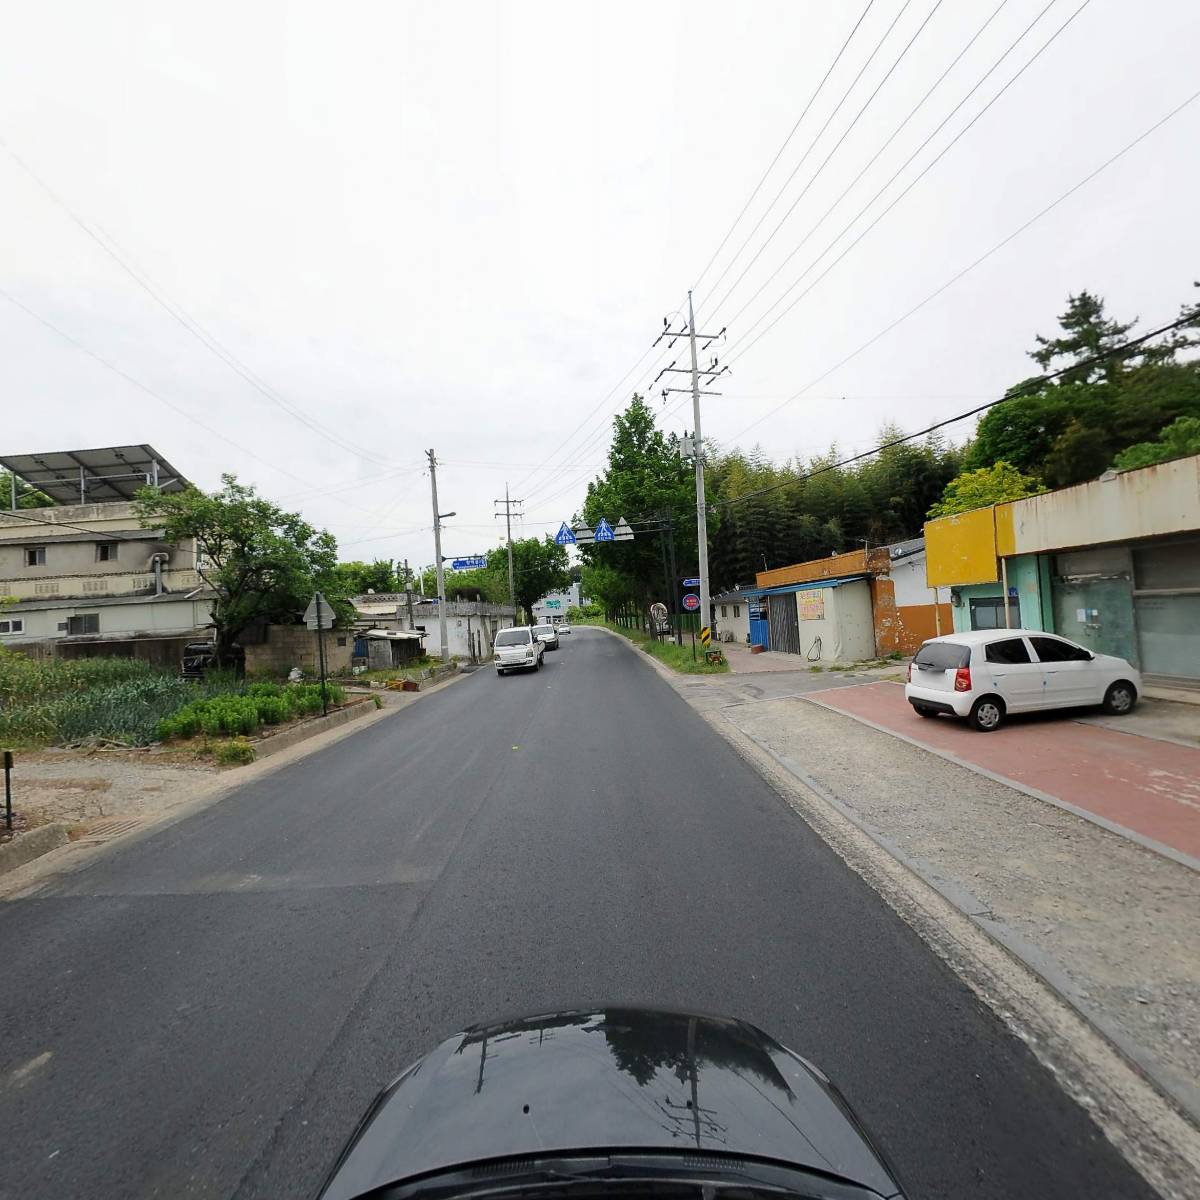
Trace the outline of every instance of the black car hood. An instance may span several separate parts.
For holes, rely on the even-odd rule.
[[[444,1042],[381,1094],[341,1158],[322,1194],[323,1200],[348,1200],[385,1185],[486,1160],[590,1150],[717,1153],[781,1162],[834,1175],[890,1197],[900,1190],[843,1100],[819,1071],[751,1025],[736,1020],[651,1010],[610,1008],[555,1013],[473,1028]]]

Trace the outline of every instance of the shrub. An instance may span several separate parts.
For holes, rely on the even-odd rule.
[[[212,751],[215,761],[222,765],[243,765],[254,761],[256,757],[255,748],[243,737],[235,737],[215,744]]]

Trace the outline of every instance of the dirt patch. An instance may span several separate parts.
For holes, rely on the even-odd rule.
[[[54,821],[62,821],[85,832],[93,822],[117,818],[152,817],[192,798],[207,786],[219,768],[198,760],[192,750],[182,753],[145,751],[53,750],[19,753],[13,770],[13,804],[16,829],[21,831]]]

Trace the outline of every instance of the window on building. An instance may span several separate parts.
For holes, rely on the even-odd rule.
[[[31,546],[26,548],[26,565],[30,567],[38,566],[42,566],[46,564],[46,546]]]
[[[1012,638],[990,643],[985,650],[985,660],[992,663],[1005,664],[1022,664],[1031,662],[1031,657],[1023,638]]]
[[[69,636],[92,634],[99,633],[99,614],[92,613],[72,616],[68,618],[67,627],[67,632]]]
[[[96,562],[109,562],[118,560],[118,542],[113,541],[111,542],[101,542],[96,544]]]
[[[970,599],[970,607],[971,629],[976,630],[999,629],[1005,628],[1003,598],[999,596],[993,597],[974,597]],[[1015,599],[1009,599],[1009,628],[1020,628],[1019,602]]]
[[[1056,638],[1043,636],[1030,639],[1041,662],[1091,661],[1091,655],[1087,650]]]
[[[735,619],[740,618],[740,605],[733,605],[733,615]]]
[[[727,615],[727,606],[723,604],[721,607],[721,617],[726,619]]]
[[[23,632],[23,618],[0,618],[0,635],[9,634],[18,634]]]

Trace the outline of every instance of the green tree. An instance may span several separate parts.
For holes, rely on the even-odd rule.
[[[356,561],[338,563],[335,569],[335,573],[345,594],[351,596],[364,594],[370,591],[381,593],[402,590],[402,586],[396,573],[395,566],[391,560],[376,560],[371,563]]]
[[[24,509],[50,507],[56,504],[53,500],[37,489],[16,478],[17,509]],[[0,468],[0,509],[9,508],[12,502],[12,494],[13,474],[6,470]]]
[[[194,540],[198,553],[197,571],[215,594],[211,618],[218,662],[230,662],[230,649],[244,629],[257,619],[286,624],[298,620],[315,590],[322,590],[344,623],[352,613],[337,573],[336,544],[329,532],[317,530],[296,513],[288,513],[230,475],[222,475],[222,489],[209,495],[192,486],[181,492],[164,493],[148,487],[138,494],[137,512],[144,527],[163,527],[167,541],[183,543]]]
[[[557,544],[550,536],[513,540],[514,586],[516,603],[531,619],[533,603],[549,592],[566,588],[570,582],[566,547]],[[506,572],[507,550],[502,548],[492,552],[488,559],[491,568],[493,558],[503,560]],[[505,574],[505,592],[507,592],[507,579]]]
[[[696,568],[696,541],[695,486],[692,466],[679,458],[677,440],[657,429],[653,414],[641,397],[635,394],[627,408],[613,419],[613,435],[605,471],[589,484],[582,510],[583,519],[592,528],[602,517],[615,524],[619,519],[673,522],[678,567],[687,573]],[[665,584],[659,535],[638,534],[633,541],[598,544],[580,548],[588,594],[604,601],[609,611],[630,600],[645,608],[651,599],[661,598]],[[710,507],[708,525],[711,542],[719,526],[719,514]],[[602,566],[606,569],[591,575],[585,568]]]
[[[1138,443],[1127,448],[1117,455],[1112,464],[1115,469],[1126,470],[1149,466],[1200,453],[1200,417],[1181,417],[1163,430],[1160,438],[1154,441]]]
[[[1062,378],[1067,382],[1091,382],[1104,377],[1112,378],[1121,368],[1121,360],[1116,358],[1090,366],[1073,366],[1122,344],[1137,321],[1122,323],[1105,316],[1104,299],[1085,290],[1076,295],[1068,295],[1068,308],[1058,319],[1063,332],[1062,336],[1051,338],[1034,335],[1039,348],[1030,352],[1030,356],[1047,372],[1052,371],[1058,358],[1066,358],[1071,369]]]
[[[953,479],[947,486],[942,498],[929,509],[928,517],[935,518],[973,510],[990,505],[1023,498],[1043,492],[1045,488],[1034,478],[1023,475],[1010,464],[1001,462],[989,467],[967,471]]]

